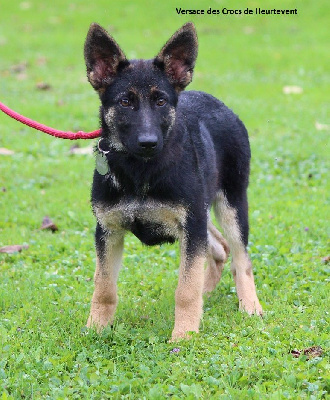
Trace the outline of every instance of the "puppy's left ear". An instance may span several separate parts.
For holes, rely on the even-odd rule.
[[[168,41],[161,50],[154,60],[154,64],[158,67],[164,70],[167,77],[178,93],[182,90],[191,82],[196,59],[197,57],[198,47],[197,34],[193,23],[189,22],[182,26]]]

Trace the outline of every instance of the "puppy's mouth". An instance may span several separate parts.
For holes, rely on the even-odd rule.
[[[155,157],[159,154],[161,149],[157,148],[152,148],[154,149],[149,149],[139,150],[139,151],[135,153],[135,155],[146,160],[147,160],[151,159]]]

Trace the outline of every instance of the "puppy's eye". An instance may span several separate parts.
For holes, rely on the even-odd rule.
[[[166,99],[162,98],[158,98],[156,102],[157,106],[164,106],[166,103],[167,102]]]
[[[131,104],[130,100],[126,98],[124,98],[119,101],[119,102],[122,107],[129,107]]]

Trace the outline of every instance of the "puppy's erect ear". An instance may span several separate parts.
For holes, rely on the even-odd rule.
[[[112,37],[102,27],[95,23],[93,23],[90,27],[85,43],[84,52],[85,59],[87,70],[87,77],[92,86],[97,90],[103,89],[109,85],[119,70],[120,69],[130,64],[129,63],[121,49]]]
[[[186,23],[174,34],[164,46],[154,60],[154,64],[165,71],[167,77],[176,90],[178,92],[182,90],[191,82],[198,50],[198,44],[196,31],[193,23]]]

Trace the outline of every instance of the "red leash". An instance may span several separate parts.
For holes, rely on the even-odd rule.
[[[46,126],[23,116],[19,114],[12,110],[2,103],[0,101],[0,110],[12,118],[28,126],[40,131],[44,132],[48,134],[59,138],[72,140],[81,139],[93,139],[97,137],[101,136],[101,129],[90,132],[86,132],[80,131],[76,132],[68,132],[55,129]]]

